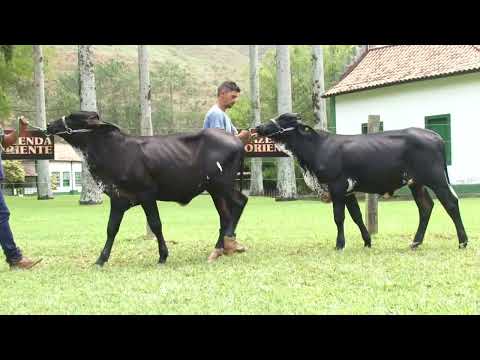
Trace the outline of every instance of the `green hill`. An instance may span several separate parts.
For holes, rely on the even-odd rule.
[[[165,61],[174,62],[185,67],[193,74],[199,77],[202,83],[212,85],[226,79],[238,81],[240,86],[248,87],[248,45],[150,45],[149,50],[151,71],[155,71],[155,66],[159,63]],[[94,45],[94,61],[98,63],[105,62],[113,58],[137,67],[137,45]],[[77,45],[54,45],[46,47],[54,48],[54,58],[49,61],[56,72],[72,71],[77,65]]]

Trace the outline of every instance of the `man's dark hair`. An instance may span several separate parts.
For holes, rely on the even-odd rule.
[[[241,92],[240,88],[238,86],[235,82],[231,81],[225,81],[219,86],[217,92],[217,96],[219,96],[222,91],[232,91]]]

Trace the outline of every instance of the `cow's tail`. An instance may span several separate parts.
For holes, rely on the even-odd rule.
[[[446,158],[446,151],[444,143],[443,145],[443,156],[444,170],[447,183],[449,187],[450,191],[454,197],[458,200],[458,196],[455,191],[451,184],[448,173],[447,163]]]
[[[244,170],[244,156],[242,155],[240,166],[240,192],[243,192],[243,188]]]
[[[451,184],[448,173],[447,164],[445,157],[444,159],[444,166],[445,174],[447,181],[447,182],[450,186]]]

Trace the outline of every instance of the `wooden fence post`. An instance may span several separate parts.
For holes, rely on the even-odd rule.
[[[366,223],[367,229],[370,234],[374,234],[378,233],[378,194],[366,194]],[[369,115],[368,120],[367,133],[372,133],[380,131],[380,115]]]

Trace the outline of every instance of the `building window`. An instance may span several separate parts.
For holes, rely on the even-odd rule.
[[[451,156],[451,123],[450,114],[442,114],[444,115],[425,116],[425,128],[434,131],[440,135],[445,142],[445,154],[447,165],[452,165]]]
[[[82,173],[80,172],[75,172],[75,186],[81,186],[81,177]]]
[[[367,134],[368,130],[368,123],[362,123],[361,126],[361,133],[363,134]],[[380,132],[382,132],[384,131],[383,124],[383,120],[382,122],[381,120],[379,128],[380,126]]]
[[[57,190],[58,187],[60,183],[60,172],[51,172],[51,182],[52,190]]]
[[[70,185],[70,172],[63,172],[63,187],[69,187]]]

